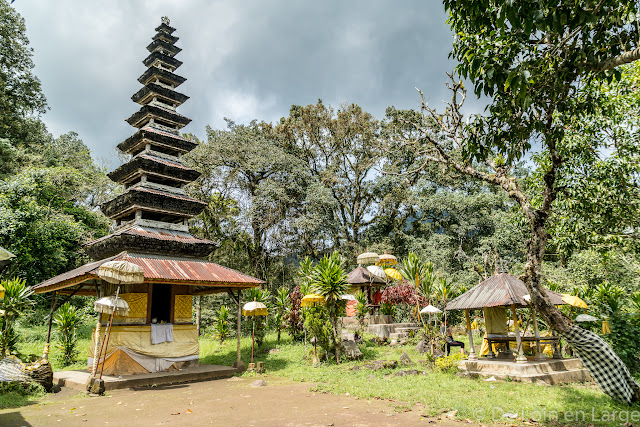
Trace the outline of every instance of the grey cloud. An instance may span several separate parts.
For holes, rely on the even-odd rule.
[[[150,0],[142,1],[113,0],[106,2],[71,0],[48,2],[20,0],[13,5],[26,19],[29,37],[35,50],[36,73],[42,81],[51,109],[43,118],[55,136],[70,130],[77,131],[96,157],[115,163],[115,145],[130,135],[134,130],[123,120],[137,109],[129,98],[140,87],[136,79],[144,70],[141,60],[147,55],[146,48],[162,15],[168,15],[184,50],[177,57],[185,63],[177,72],[189,79],[179,89],[192,97],[179,111],[194,120],[184,131],[203,136],[205,125],[224,126],[223,116],[243,123],[252,119],[273,121],[287,115],[290,105],[314,103],[319,98],[334,106],[353,101],[380,118],[386,107],[413,108],[419,104],[414,87],[420,87],[433,103],[448,97],[444,84],[447,72],[455,65],[447,59],[452,39],[442,4],[435,1],[263,1]]]

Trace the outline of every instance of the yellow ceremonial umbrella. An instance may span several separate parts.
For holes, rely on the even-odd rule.
[[[326,300],[324,296],[317,294],[311,294],[304,296],[301,301],[301,306],[304,307],[309,307],[313,306],[317,304],[325,304]]]
[[[378,265],[383,266],[392,266],[398,264],[397,258],[393,255],[385,253],[381,255],[380,254]]]
[[[589,307],[581,298],[567,294],[562,294],[562,300],[566,303],[572,306],[580,308],[588,309]]]
[[[387,268],[385,269],[384,270],[385,274],[390,278],[395,280],[400,281],[402,280],[402,276],[400,272],[397,270],[393,268]]]
[[[4,287],[0,285],[0,298],[4,298],[5,290],[5,288]]]
[[[266,305],[261,302],[256,301],[252,301],[245,304],[242,310],[243,315],[252,317],[252,342],[251,363],[253,363],[254,350],[255,336],[255,316],[267,316],[268,312]]]

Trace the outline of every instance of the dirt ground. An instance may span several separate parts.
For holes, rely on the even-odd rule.
[[[398,412],[403,405],[397,402],[359,399],[351,396],[339,396],[323,393],[313,392],[314,384],[293,382],[276,377],[222,379],[186,384],[180,384],[150,388],[112,391],[103,397],[89,397],[75,390],[67,388],[45,398],[40,404],[0,411],[0,426],[148,426],[165,425],[194,426],[211,425],[240,426],[376,426],[399,425],[407,426],[422,425],[458,426],[471,424],[444,419],[424,417],[420,405],[407,412]],[[263,379],[267,386],[253,388],[250,384],[258,379]]]

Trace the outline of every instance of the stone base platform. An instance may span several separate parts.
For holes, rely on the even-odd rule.
[[[589,373],[580,360],[576,358],[566,359],[548,359],[544,361],[536,361],[531,358],[525,363],[520,364],[516,363],[511,360],[489,359],[480,358],[478,361],[471,361],[465,360],[460,362],[458,366],[466,375],[476,375],[484,377],[493,377],[504,380],[508,378],[514,381],[527,382],[534,382],[541,381],[551,385],[556,384],[583,382],[591,381],[592,379]]]
[[[235,368],[226,366],[201,364],[197,366],[182,370],[127,375],[120,377],[103,375],[106,391],[110,390],[128,388],[199,381],[231,377],[236,372]],[[55,372],[53,381],[54,385],[68,387],[84,391],[90,374],[89,372],[80,370],[66,371]]]

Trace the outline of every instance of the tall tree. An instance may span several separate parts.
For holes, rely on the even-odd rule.
[[[422,130],[418,152],[426,163],[437,162],[456,172],[474,177],[501,188],[518,203],[528,222],[531,236],[527,246],[524,280],[533,304],[549,324],[561,333],[587,358],[582,358],[604,391],[618,399],[630,402],[640,399],[640,390],[624,365],[609,348],[595,355],[587,349],[589,345],[606,346],[597,336],[577,327],[552,304],[541,288],[541,270],[548,237],[548,221],[559,192],[558,179],[563,173],[566,160],[577,147],[567,144],[566,130],[576,119],[593,112],[595,104],[593,98],[577,96],[580,86],[621,75],[615,67],[640,59],[637,34],[638,28],[636,2],[609,0],[571,2],[536,0],[518,2],[491,0],[443,0],[450,17],[448,23],[456,35],[451,56],[459,62],[457,72],[472,82],[475,95],[488,97],[487,115],[478,115],[467,127],[461,111],[466,92],[461,81],[451,83],[453,95],[444,114],[440,114],[423,102],[423,110],[437,126],[436,131],[423,120],[418,125]],[[513,171],[516,162],[528,153],[534,143],[541,145],[546,164],[539,192],[527,195]],[[595,369],[601,364],[614,366],[621,382],[610,382]],[[476,167],[473,161],[487,165],[488,172]],[[599,145],[589,145],[590,149],[599,150]]]
[[[41,88],[40,82],[33,72],[34,64],[32,59],[33,51],[29,46],[24,19],[12,8],[7,0],[0,0],[0,67],[0,158],[2,162],[0,169],[0,176],[16,169],[15,161],[23,155],[23,151],[29,149],[38,142],[38,132],[34,132],[34,126],[38,127],[37,115],[44,113],[46,109],[46,100]]]
[[[332,246],[345,252],[353,252],[357,249],[364,231],[371,222],[371,216],[375,214],[377,198],[373,185],[376,174],[376,167],[380,166],[380,123],[370,114],[357,105],[353,104],[343,106],[337,111],[319,101],[316,105],[301,106],[295,105],[291,107],[289,116],[281,120],[275,129],[282,139],[296,149],[300,157],[307,164],[307,168],[316,183],[320,183],[330,194],[331,222],[337,225],[331,231]]]
[[[279,254],[288,242],[287,221],[306,197],[307,175],[303,165],[288,146],[275,137],[269,125],[254,121],[247,125],[239,125],[227,120],[228,130],[215,130],[207,127],[207,140],[189,155],[191,164],[203,174],[194,189],[205,200],[210,200],[210,205],[202,218],[210,224],[202,224],[207,232],[221,233],[221,223],[211,225],[211,221],[219,221],[216,209],[229,219],[237,212],[237,228],[251,238],[244,242],[245,258],[255,276],[265,278],[269,276],[270,254]]]

